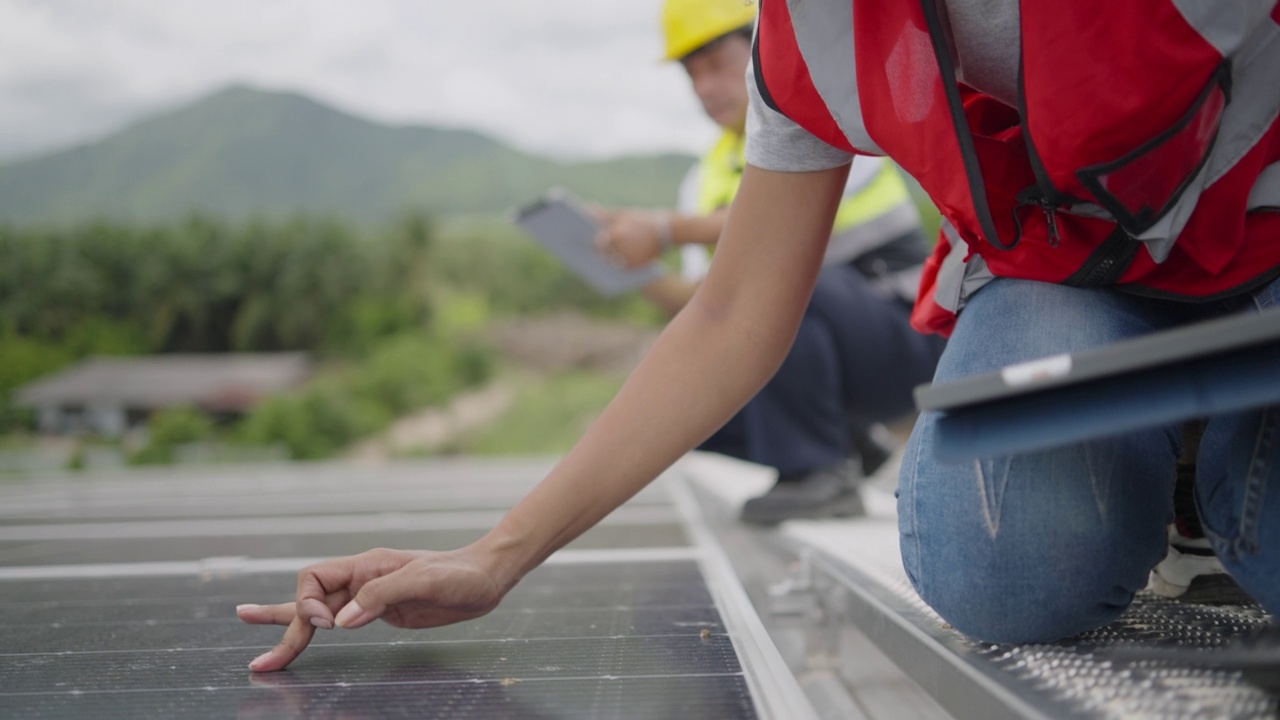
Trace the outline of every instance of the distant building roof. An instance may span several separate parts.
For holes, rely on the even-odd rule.
[[[305,380],[312,368],[306,353],[229,353],[225,354],[181,354],[135,357],[92,358],[65,370],[17,388],[15,399],[20,406],[33,407],[52,405],[121,405],[132,408],[155,409],[191,403],[212,410],[238,411],[247,409],[264,396],[289,388]]]

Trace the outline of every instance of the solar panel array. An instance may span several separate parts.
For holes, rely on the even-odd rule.
[[[311,557],[360,551],[376,545],[442,548],[479,535],[490,514],[514,502],[543,472],[536,463],[423,463],[362,470],[325,465],[58,478],[0,481],[0,715],[7,717],[393,717],[462,718],[757,717],[757,710],[731,636],[669,501],[660,490],[646,491],[615,518],[580,538],[566,555],[580,562],[551,562],[527,576],[495,612],[476,621],[427,631],[400,630],[380,623],[356,631],[321,631],[308,651],[283,673],[253,674],[246,663],[279,640],[280,628],[243,625],[234,615],[237,603],[289,601],[295,577],[257,559]],[[431,530],[433,518],[449,529]],[[392,505],[371,502],[380,494]]]

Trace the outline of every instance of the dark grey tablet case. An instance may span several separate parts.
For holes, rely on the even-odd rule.
[[[661,277],[664,271],[658,262],[633,270],[624,269],[606,260],[596,249],[595,238],[600,226],[575,196],[562,188],[555,188],[538,200],[518,210],[514,218],[515,223],[555,255],[577,275],[598,292],[609,297],[637,289]]]
[[[1222,318],[1152,334],[1097,349],[1022,363],[993,372],[940,384],[916,387],[915,396],[918,409],[942,411],[934,446],[939,459],[958,461],[1037,450],[1172,422],[1280,402],[1280,308]]]

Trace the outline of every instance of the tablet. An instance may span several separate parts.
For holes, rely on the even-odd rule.
[[[557,257],[579,277],[599,293],[612,296],[635,290],[662,277],[666,271],[659,261],[638,269],[625,269],[610,262],[597,251],[595,238],[600,229],[600,224],[573,194],[562,188],[555,188],[536,201],[518,210],[514,215],[515,223]]]
[[[1150,334],[1087,351],[1052,356],[1008,366],[997,371],[934,385],[921,385],[914,390],[917,407],[922,410],[942,410],[971,405],[1167,364],[1280,340],[1280,308],[1266,311],[1229,316]]]
[[[918,409],[942,411],[934,444],[938,458],[957,461],[1032,451],[1154,426],[1280,402],[1280,308],[1225,317],[1150,334],[1107,346],[1020,363],[994,372],[916,388],[915,397]]]

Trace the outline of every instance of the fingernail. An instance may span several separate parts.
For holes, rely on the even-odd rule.
[[[236,606],[235,610],[238,613],[252,609],[255,609],[259,607],[259,605],[253,604],[242,604]]]
[[[345,627],[363,615],[364,609],[354,600],[345,605],[335,618],[335,624],[339,627]]]
[[[259,656],[249,663],[249,669],[256,671],[260,665],[262,663],[271,655],[270,651]]]
[[[311,618],[310,622],[314,627],[322,629],[333,629],[333,623],[327,619],[322,617],[317,616]]]

